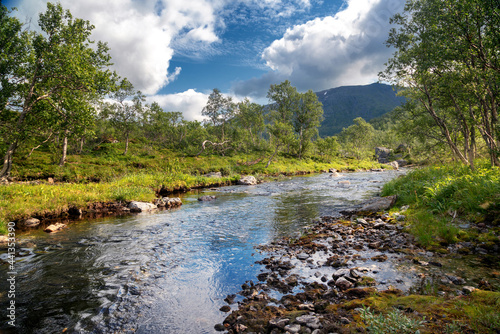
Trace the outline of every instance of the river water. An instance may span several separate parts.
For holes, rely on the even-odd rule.
[[[385,182],[402,173],[397,171],[350,173],[336,179],[325,174],[303,177],[295,177],[253,186],[232,186],[211,190],[182,194],[183,207],[175,210],[70,223],[69,228],[54,234],[47,234],[37,229],[18,236],[29,244],[17,254],[16,271],[16,327],[12,328],[4,314],[9,301],[5,292],[8,288],[6,264],[0,264],[0,301],[2,312],[0,333],[215,333],[214,325],[222,322],[226,315],[218,309],[226,304],[224,298],[241,290],[241,284],[248,280],[254,280],[263,268],[254,263],[264,257],[253,247],[270,242],[273,238],[295,234],[317,217],[337,215],[339,211],[376,194]],[[199,202],[197,198],[202,195],[215,195],[217,200],[209,202]],[[338,181],[350,181],[344,185]]]

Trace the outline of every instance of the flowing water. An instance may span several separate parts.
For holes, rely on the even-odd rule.
[[[214,325],[221,322],[226,314],[219,310],[228,294],[236,294],[246,280],[254,280],[263,267],[254,263],[263,257],[253,247],[270,242],[273,238],[295,234],[315,217],[336,215],[340,210],[362,201],[379,191],[383,183],[401,173],[396,171],[351,173],[337,179],[325,174],[303,177],[296,177],[254,186],[233,186],[182,195],[183,206],[175,210],[70,223],[69,228],[54,234],[46,234],[38,229],[19,235],[26,247],[19,250],[16,259],[16,328],[9,326],[4,315],[1,320],[0,333],[215,333]],[[0,264],[0,305],[3,316],[8,305],[7,264]],[[202,195],[215,195],[217,200],[209,202],[200,202],[196,199]],[[351,184],[339,184],[347,180]],[[6,259],[5,253],[0,258]]]

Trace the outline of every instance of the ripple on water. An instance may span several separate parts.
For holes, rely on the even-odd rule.
[[[153,333],[212,333],[214,324],[222,321],[225,315],[218,309],[225,304],[224,298],[239,291],[243,282],[255,279],[262,267],[254,263],[263,257],[255,251],[254,246],[270,242],[273,238],[293,234],[316,217],[335,214],[347,206],[361,201],[379,191],[384,182],[396,176],[399,172],[344,174],[341,180],[350,184],[338,184],[339,180],[326,174],[291,178],[283,181],[252,186],[234,186],[204,191],[208,195],[216,195],[216,200],[204,203],[197,201],[199,193],[183,194],[183,205],[181,209],[144,215],[105,218],[97,221],[81,221],[56,234],[50,235],[34,230],[25,235],[36,245],[16,265],[19,295],[16,299],[19,329],[24,333],[37,332],[60,332],[66,327],[75,332],[105,333],[120,332]],[[0,288],[5,291],[5,270],[0,272]],[[8,302],[4,296],[0,296],[1,308]]]

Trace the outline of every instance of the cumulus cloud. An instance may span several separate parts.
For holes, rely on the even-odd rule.
[[[74,16],[89,20],[95,27],[92,38],[96,40],[100,40],[108,43],[114,66],[120,76],[126,77],[134,84],[135,88],[146,94],[153,94],[173,80],[180,74],[180,67],[169,71],[170,62],[174,54],[172,42],[175,38],[182,39],[187,43],[197,43],[208,44],[218,41],[216,30],[221,23],[216,14],[218,7],[222,5],[222,1],[210,0],[146,0],[139,1],[128,0],[64,0],[60,2],[65,9],[69,9]],[[24,0],[18,6],[20,17],[32,17],[35,22],[39,13],[45,11],[47,0]]]
[[[198,92],[193,89],[186,90],[188,91],[175,94],[158,95],[148,98],[149,102],[155,101],[166,111],[178,111],[182,112],[185,119],[190,121],[195,120],[202,121],[203,119],[201,112],[208,100],[209,94]]]
[[[289,28],[281,39],[275,41],[263,51],[262,57],[266,64],[272,71],[259,78],[236,83],[233,87],[235,93],[242,94],[257,95],[262,94],[255,89],[257,83],[267,88],[278,79],[288,78],[300,90],[314,89],[319,90],[343,85],[360,84],[366,84],[376,81],[378,72],[382,70],[385,63],[393,52],[384,45],[390,27],[389,18],[401,10],[405,0],[349,0],[345,9],[332,16],[317,18],[306,23]]]

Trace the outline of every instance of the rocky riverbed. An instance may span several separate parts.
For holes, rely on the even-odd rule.
[[[349,216],[342,218],[323,217],[305,229],[300,238],[283,238],[258,248],[269,256],[258,263],[265,265],[266,270],[259,274],[256,280],[243,283],[238,304],[234,304],[235,294],[224,299],[229,304],[220,311],[228,312],[232,310],[223,323],[215,326],[217,330],[232,333],[342,333],[365,332],[365,326],[360,319],[360,308],[364,305],[363,300],[375,296],[433,295],[443,299],[457,298],[471,294],[477,289],[494,290],[500,286],[498,271],[489,271],[488,276],[482,276],[483,271],[466,270],[467,265],[459,266],[455,264],[462,245],[451,245],[443,253],[434,253],[418,247],[413,237],[406,231],[404,214],[370,214],[366,216],[356,216],[360,209],[350,211]],[[487,250],[471,243],[470,247],[483,259],[498,256],[498,249]],[[437,318],[429,320],[435,322],[434,327],[441,329],[446,320]],[[423,316],[410,308],[404,311],[417,318]]]

